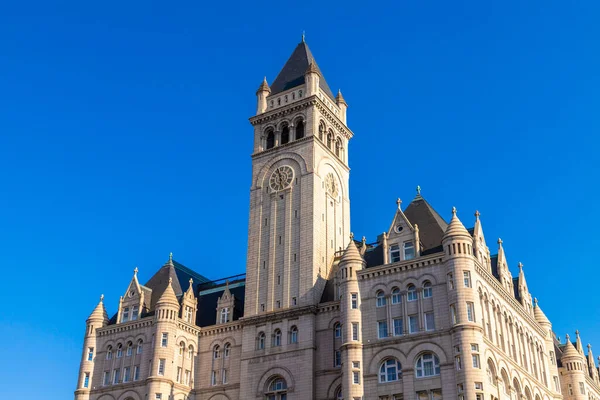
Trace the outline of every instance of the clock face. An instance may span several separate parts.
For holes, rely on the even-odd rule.
[[[327,175],[325,179],[326,189],[329,194],[334,197],[337,197],[338,193],[338,186],[336,182],[335,178],[332,173],[327,174]]]
[[[398,233],[399,233],[403,230],[403,226],[402,225],[398,225],[395,227],[395,231]]]
[[[287,166],[281,166],[275,170],[271,176],[269,181],[270,187],[273,191],[280,191],[289,187],[293,179],[293,171],[291,167]]]

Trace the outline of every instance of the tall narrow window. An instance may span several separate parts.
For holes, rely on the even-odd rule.
[[[103,385],[106,386],[110,384],[110,375],[109,371],[104,371],[103,374]]]
[[[274,331],[273,340],[273,346],[281,346],[281,330],[277,329]]]
[[[124,367],[123,382],[129,382],[131,378],[130,373],[130,367],[128,366],[126,367]]]
[[[141,354],[142,352],[143,347],[143,343],[141,339],[139,341],[138,339],[137,347],[137,351],[136,349],[137,354]]]
[[[93,347],[89,347],[88,350],[87,361],[93,361],[94,353],[94,349]]]
[[[415,285],[411,284],[407,287],[408,294],[407,292],[407,300],[410,301],[415,301],[419,298],[418,297]]]
[[[318,133],[319,140],[323,141],[324,140],[324,136],[325,126],[323,122],[322,121],[319,125],[319,135]]]
[[[89,381],[90,373],[88,372],[86,372],[84,378],[83,384],[83,388],[88,388],[89,386]]]
[[[265,336],[264,332],[260,332],[257,341],[257,346],[258,350],[261,350],[265,348]]]
[[[415,258],[415,250],[413,242],[405,242],[404,245],[404,259],[406,260],[410,260]]]
[[[289,134],[289,128],[286,124],[282,130],[281,135],[281,144],[285,144],[289,142],[290,135]]]
[[[269,130],[267,134],[266,141],[266,149],[270,149],[274,147],[275,141],[275,137],[274,132],[273,130]]]
[[[471,286],[471,276],[469,271],[463,271],[464,286],[470,288]]]
[[[122,344],[119,343],[117,347],[117,358],[121,358],[123,355]]]
[[[455,305],[450,305],[451,322],[452,324],[456,324],[457,322],[457,318]]]
[[[158,374],[159,375],[164,375],[165,370],[165,366],[166,360],[164,359],[159,359]]]
[[[386,305],[386,299],[385,294],[382,290],[378,290],[376,294],[376,302],[377,307],[382,307]]]
[[[304,124],[301,120],[296,123],[296,140],[300,139],[304,137]]]
[[[335,338],[341,338],[342,334],[341,324],[340,323],[336,323],[334,326]]]
[[[357,323],[352,323],[352,340],[354,341],[358,341],[359,339],[359,324]]]
[[[187,358],[190,359],[192,359],[194,354],[194,349],[192,345],[191,344],[188,348]]]
[[[118,368],[113,370],[113,384],[118,384],[120,380],[120,368],[119,370]]]
[[[125,307],[123,311],[122,317],[122,321],[123,323],[129,321],[129,307]]]
[[[133,344],[130,342],[128,342],[126,352],[126,356],[130,357],[133,353]]]
[[[455,288],[454,283],[453,275],[454,274],[451,273],[447,274],[448,289],[453,290]]]
[[[392,287],[392,304],[397,304],[401,303],[401,295],[400,290],[398,287],[394,287],[393,289]]]
[[[431,312],[423,314],[425,315],[425,330],[427,331],[431,331],[435,330],[434,313],[432,312]]]
[[[181,383],[182,373],[182,369],[181,367],[177,367],[176,380],[177,383]]]
[[[220,347],[219,345],[215,345],[213,349],[213,359],[217,359],[220,358]]]
[[[390,247],[390,259],[392,263],[399,262],[401,258],[400,257],[400,248],[398,244],[392,244]]]
[[[341,141],[338,139],[337,138],[335,145],[335,155],[338,157],[340,157],[341,151]]]
[[[227,371],[226,369],[222,369],[222,384],[226,384],[227,382]]]
[[[298,330],[296,326],[292,326],[292,327],[290,330],[290,344],[294,344],[298,342]]]
[[[402,318],[395,318],[394,320],[393,318],[394,330],[394,336],[398,336],[403,335],[403,322]]]
[[[133,321],[138,319],[139,313],[139,306],[135,305],[132,309],[132,313],[131,320]]]
[[[185,385],[188,385],[189,387],[191,380],[191,372],[190,370],[186,370],[185,373]]]
[[[340,367],[341,365],[341,352],[340,350],[336,350],[335,352],[334,359],[334,367]]]
[[[224,345],[224,357],[226,357],[226,358],[230,356],[231,346],[231,344],[229,342]]]
[[[213,370],[212,372],[211,370],[211,385],[214,386],[217,384],[217,372]]]
[[[383,320],[385,321],[378,321],[378,337],[381,338],[379,339],[388,337],[388,331],[387,320]]]
[[[423,284],[423,298],[428,298],[432,297],[432,286],[431,282],[427,281]]]
[[[467,313],[468,321],[473,322],[475,322],[475,316],[474,303],[470,302],[467,302]]]
[[[221,319],[220,323],[223,324],[229,322],[229,309],[228,307],[224,307],[221,311]]]
[[[327,146],[331,151],[332,147],[333,137],[333,133],[330,131],[327,136]]]
[[[357,309],[358,307],[358,293],[351,293],[351,308],[353,309]]]
[[[138,365],[134,366],[134,373],[133,377],[134,381],[140,380],[139,379],[139,373],[140,369]]]
[[[168,343],[168,333],[162,333],[161,340],[161,347],[167,347]]]
[[[409,333],[417,333],[418,331],[418,317],[415,315],[411,316],[409,316]]]

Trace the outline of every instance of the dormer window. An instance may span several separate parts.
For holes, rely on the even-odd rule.
[[[122,319],[121,322],[128,322],[129,320],[129,314],[130,310],[129,307],[125,307],[123,311]]]
[[[221,310],[220,324],[224,324],[228,322],[229,322],[229,309],[230,308],[226,307]]]
[[[303,91],[301,90],[299,90],[298,94],[299,98],[301,98],[303,94]]]
[[[392,263],[399,262],[400,260],[400,248],[398,244],[392,244],[390,247],[390,259]]]
[[[137,305],[132,307],[132,311],[131,320],[134,321],[138,319],[139,311],[139,305],[138,307]]]
[[[410,260],[415,258],[415,250],[413,242],[405,242],[404,245],[404,260]]]

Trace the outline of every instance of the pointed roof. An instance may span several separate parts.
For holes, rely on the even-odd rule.
[[[570,339],[569,335],[567,333],[566,338],[566,343],[563,350],[563,354],[562,357],[567,357],[580,356],[579,354],[571,342]]]
[[[443,238],[454,236],[467,236],[470,238],[471,236],[467,230],[457,216],[457,211],[455,207],[453,207],[452,212],[453,215],[449,224],[444,234]]]
[[[337,93],[336,99],[335,99],[338,104],[347,104],[341,92],[341,90],[338,90],[338,95]]]
[[[358,262],[363,263],[364,261],[356,245],[352,235],[351,234],[351,239],[340,261],[340,265],[351,262]]]
[[[267,82],[267,80],[265,76],[263,80],[263,81],[257,90],[257,93],[263,91],[269,92],[271,91]]]
[[[537,298],[535,298],[534,301],[535,306],[534,311],[534,316],[536,320],[539,324],[551,324],[550,322],[544,313],[539,306]]]
[[[595,370],[596,364],[595,366],[595,362],[592,351],[592,347],[591,344],[588,343],[587,347],[588,349],[587,360],[588,358],[588,366],[593,370]]]
[[[503,246],[502,247],[503,242],[501,238],[498,238],[498,242],[497,240],[498,246],[497,260],[499,268],[502,268],[502,266],[507,264]]]
[[[579,332],[580,331],[576,330],[576,348],[578,352],[582,355],[584,355],[584,353],[582,343]]]
[[[313,68],[321,77],[319,84],[320,87],[333,101],[335,98],[306,43],[303,41],[297,45],[297,46],[290,57],[273,82],[271,86],[271,95],[276,94],[301,85],[305,83],[305,75],[311,63]]]
[[[519,261],[518,268],[519,266],[519,271],[518,282],[519,288],[523,288],[526,290],[528,290],[523,269],[523,264],[520,262]]]
[[[420,187],[418,187],[416,196],[404,211],[404,215],[413,225],[418,223],[419,229],[419,237],[422,244],[422,252],[441,246],[443,236],[448,225],[445,221],[420,194]]]
[[[107,322],[108,322],[108,316],[105,308],[103,302],[104,295],[100,295],[100,300],[99,302],[93,311],[88,318],[88,320],[101,320]]]
[[[173,279],[169,277],[168,285],[159,299],[156,304],[161,305],[166,304],[179,306],[179,303],[177,297],[175,293],[172,285]]]

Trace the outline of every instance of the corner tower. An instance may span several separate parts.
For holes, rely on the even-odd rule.
[[[257,114],[249,119],[254,128],[254,142],[252,158],[252,180],[250,196],[245,311],[245,317],[289,307],[313,305],[319,302],[323,285],[329,274],[335,253],[346,248],[350,232],[348,183],[349,173],[347,153],[348,143],[353,135],[346,125],[346,103],[341,94],[334,96],[306,43],[301,40],[271,86],[265,79],[257,90]]]

